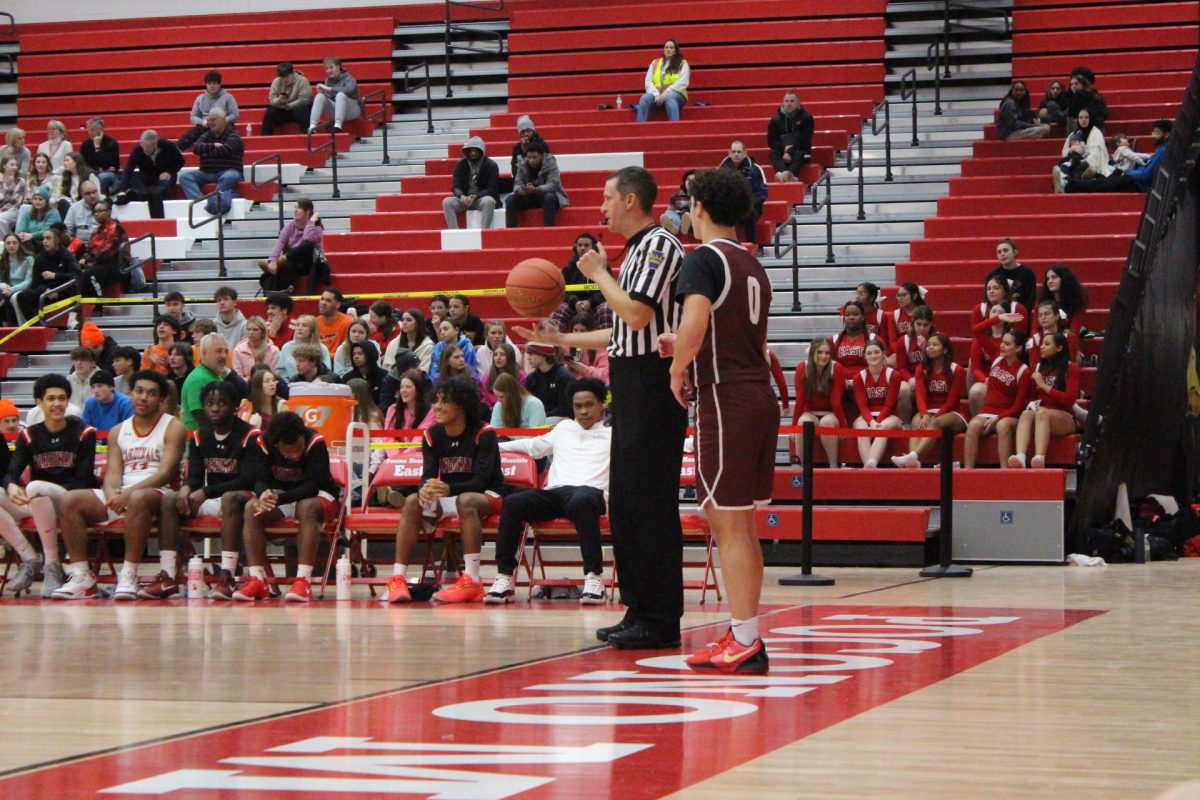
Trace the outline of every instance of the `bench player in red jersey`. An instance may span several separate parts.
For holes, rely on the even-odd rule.
[[[682,406],[696,400],[697,500],[707,516],[721,550],[723,570],[730,601],[731,627],[724,637],[686,659],[689,668],[734,673],[766,673],[769,666],[766,649],[758,633],[757,615],[764,566],[754,520],[754,509],[770,502],[779,424],[779,404],[773,390],[766,353],[767,323],[771,298],[770,282],[759,261],[738,243],[736,226],[749,212],[751,200],[746,182],[734,171],[720,170],[696,173],[691,186],[693,228],[703,245],[684,259],[676,296],[683,299],[683,316],[675,338],[670,372],[673,392]]]

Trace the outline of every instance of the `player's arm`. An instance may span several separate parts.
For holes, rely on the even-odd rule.
[[[168,485],[173,479],[178,470],[182,458],[186,436],[186,430],[182,422],[173,418],[168,424],[164,437],[163,456],[157,471],[130,489],[129,493],[146,488],[160,488]]]
[[[107,440],[109,444],[107,454],[106,470],[103,485],[104,494],[106,499],[110,499],[120,492],[123,474],[123,461],[120,449],[117,445],[119,434],[126,422],[133,424],[131,420],[123,421],[111,428]]]
[[[22,504],[29,502],[19,481],[21,476],[30,463],[30,451],[26,436],[23,432],[16,440],[15,449],[4,477],[5,490],[12,501]]]
[[[674,351],[670,368],[672,390],[680,404],[686,407],[693,387],[689,386],[687,370],[702,346],[707,329],[712,303],[708,297],[702,294],[687,294],[684,300],[682,320],[676,332]]]
[[[529,455],[535,459],[541,459],[553,453],[554,447],[553,436],[556,428],[545,434],[534,437],[523,437],[498,443],[499,450],[503,452],[519,452]]]

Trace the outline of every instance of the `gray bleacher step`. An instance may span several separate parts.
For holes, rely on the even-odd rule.
[[[8,98],[10,97],[15,98],[17,95],[17,85],[14,83],[8,83],[0,82],[0,98]]]
[[[470,79],[506,77],[509,73],[506,60],[491,59],[464,63],[452,63],[451,68],[452,77],[455,81]],[[411,50],[398,50],[393,52],[393,60],[412,61],[430,60],[429,71],[430,79],[435,82],[441,81],[444,85],[446,71],[444,63],[435,57],[442,53],[443,48],[439,46],[432,46],[428,48],[415,48]],[[410,73],[410,81],[423,82],[425,73],[423,67],[419,72]],[[393,82],[403,82],[405,75],[404,70],[395,70],[392,76]]]
[[[978,58],[1001,59],[1012,56],[1011,45],[998,44],[991,41],[952,41],[950,49],[951,59],[957,61],[963,58]],[[908,61],[924,63],[927,56],[928,42],[890,45],[885,55],[885,63],[900,61]]]
[[[928,0],[921,2],[891,0],[886,6],[886,15],[889,20],[916,17],[936,19],[940,22],[944,9],[944,3],[937,0]],[[1013,5],[1012,0],[974,0],[970,4],[972,8],[1001,10],[1011,13]],[[982,19],[995,19],[998,23],[999,17],[990,18],[986,17]],[[977,15],[971,15],[972,19]]]
[[[508,98],[507,83],[481,83],[454,88],[454,95],[450,98],[446,98],[446,90],[444,85],[435,85],[430,92],[431,99],[436,102],[444,102],[448,100],[458,102],[473,100],[495,100]],[[414,91],[393,93],[392,101],[398,103],[425,102],[425,90]]]
[[[444,23],[430,23],[426,24],[407,24],[395,26],[393,36],[397,38],[409,37],[414,38],[443,36],[444,30]],[[455,24],[468,26],[472,29],[482,31],[507,32],[510,26],[508,19],[500,20],[481,20]]]

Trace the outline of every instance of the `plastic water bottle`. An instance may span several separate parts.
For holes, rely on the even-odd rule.
[[[203,573],[204,573],[203,560],[198,556],[193,556],[188,563],[187,586],[188,599],[203,599],[205,595],[204,590],[205,587]]]
[[[252,135],[252,131],[253,127],[252,123],[247,123],[245,130],[245,135],[248,139]]]
[[[336,565],[336,599],[340,601],[345,600],[350,600],[352,596],[351,575],[352,577],[352,567],[350,559],[348,555],[343,555],[338,561]]]
[[[623,106],[623,98],[621,95],[617,95],[615,103],[616,107],[619,111]]]

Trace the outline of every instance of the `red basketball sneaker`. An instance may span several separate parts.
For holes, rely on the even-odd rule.
[[[737,642],[730,629],[718,642],[709,644],[709,646],[686,659],[687,667],[698,670],[714,669],[723,673],[739,673],[766,674],[769,668],[767,652],[761,639],[756,639],[752,645],[744,646]]]
[[[301,577],[297,577],[285,597],[286,602],[310,602],[314,598],[309,579]]]
[[[388,604],[403,603],[411,602],[411,595],[406,577],[403,575],[394,575],[389,581],[386,586],[386,593],[384,599]]]
[[[481,582],[474,581],[464,573],[460,575],[455,584],[434,594],[432,600],[443,603],[456,603],[479,602],[484,599],[485,591]]]
[[[267,599],[269,595],[268,585],[264,579],[255,575],[251,575],[232,595],[233,601],[250,602]]]

